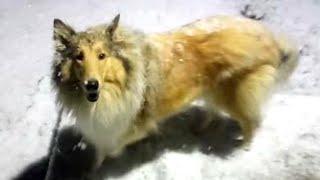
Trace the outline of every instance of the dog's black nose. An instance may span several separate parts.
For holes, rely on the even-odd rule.
[[[99,87],[99,82],[95,79],[90,79],[90,81],[89,79],[85,85],[86,90],[89,91],[97,91]]]

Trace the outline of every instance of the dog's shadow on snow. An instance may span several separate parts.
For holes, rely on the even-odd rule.
[[[168,150],[180,152],[191,152],[195,150],[199,150],[206,154],[212,154],[223,158],[232,152],[237,147],[242,143],[234,138],[240,135],[240,128],[236,122],[228,119],[215,120],[205,131],[200,134],[194,131],[195,124],[199,124],[199,121],[203,121],[206,117],[206,112],[198,107],[193,107],[184,112],[170,118],[160,128],[160,133],[151,136],[135,144],[128,147],[127,148],[120,157],[105,160],[101,168],[95,174],[93,179],[103,179],[107,177],[116,177],[121,176],[145,163],[149,162],[157,158],[166,151]]]
[[[48,173],[51,172],[48,180],[68,180],[75,179],[79,180],[90,179],[98,180],[110,177],[119,177],[133,170],[143,164],[154,160],[167,151],[190,152],[198,150],[206,154],[211,154],[223,158],[232,152],[242,142],[234,138],[239,136],[240,132],[240,127],[233,121],[227,119],[215,120],[211,123],[207,129],[201,133],[197,132],[197,127],[206,117],[206,112],[198,107],[193,107],[184,112],[174,116],[169,119],[163,124],[160,127],[159,133],[151,136],[126,148],[121,156],[113,159],[106,159],[101,168],[94,173],[90,173],[95,162],[95,148],[89,142],[85,142],[80,133],[72,127],[64,128],[59,134],[57,141],[57,145],[52,157],[51,166],[50,171],[48,171],[49,157],[47,156],[27,166],[14,180],[43,180]]]

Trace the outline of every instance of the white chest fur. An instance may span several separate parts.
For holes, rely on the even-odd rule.
[[[76,124],[77,126],[82,132],[87,139],[94,144],[95,144],[96,148],[103,151],[107,154],[110,153],[116,149],[120,140],[121,136],[125,133],[129,126],[129,124],[128,120],[124,121],[124,119],[120,120],[120,119],[110,122],[108,122],[107,118],[100,114],[97,114],[93,116],[95,117],[82,117],[78,119]]]
[[[76,118],[76,125],[81,131],[87,139],[93,143],[99,150],[104,152],[107,155],[111,153],[116,150],[119,145],[121,137],[126,133],[128,129],[132,124],[140,108],[141,102],[141,96],[137,96],[136,94],[126,91],[121,98],[118,97],[117,99],[108,92],[100,94],[100,98],[96,103],[92,103],[86,102],[79,105],[78,109],[74,111],[74,115]]]

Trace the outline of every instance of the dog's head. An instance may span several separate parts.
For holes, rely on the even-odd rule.
[[[128,60],[119,53],[120,46],[125,46],[121,40],[117,39],[117,34],[120,15],[117,15],[109,25],[104,25],[95,27],[82,32],[77,32],[70,26],[58,19],[54,19],[54,30],[55,52],[59,59],[54,65],[54,81],[60,86],[65,86],[69,88],[74,87],[84,95],[88,101],[93,102],[97,101],[99,97],[99,92],[104,89],[110,87],[115,87],[121,89],[125,87],[128,72],[130,68]]]

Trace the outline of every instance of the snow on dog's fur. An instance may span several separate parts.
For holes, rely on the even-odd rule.
[[[218,16],[198,21],[184,26],[178,29],[165,33],[147,35],[123,26],[119,26],[119,15],[108,25],[100,25],[89,29],[83,32],[77,32],[57,18],[54,22],[55,57],[53,65],[53,83],[57,92],[57,103],[72,113],[76,120],[76,124],[88,140],[95,144],[99,156],[97,164],[101,163],[105,156],[117,156],[125,146],[146,137],[150,132],[156,131],[157,124],[168,117],[185,109],[192,101],[202,98],[206,103],[205,107],[214,116],[222,112],[226,113],[232,118],[238,121],[242,129],[245,142],[250,142],[255,131],[259,124],[261,107],[265,99],[278,80],[288,77],[296,66],[297,60],[297,51],[290,43],[282,38],[277,38],[262,25],[256,21],[235,17]],[[207,122],[200,126],[203,130],[209,121],[210,117]]]

